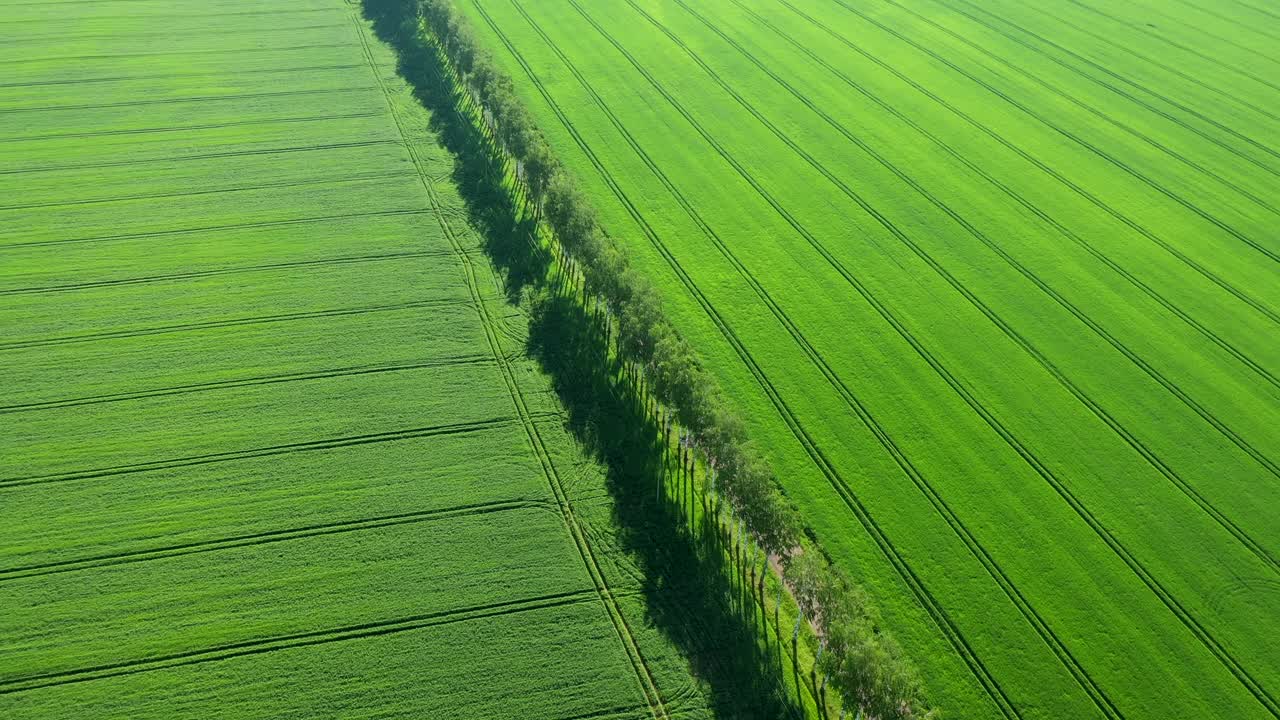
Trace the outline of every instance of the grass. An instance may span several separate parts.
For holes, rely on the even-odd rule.
[[[1277,62],[1264,37],[1276,33],[1275,19],[1229,2],[1147,2],[1142,13],[1081,2],[1058,6],[789,0],[764,3],[641,0],[600,3],[469,0],[461,4],[512,76],[560,154],[584,181],[615,233],[665,288],[668,308],[733,395],[772,458],[786,488],[833,556],[866,582],[923,670],[935,702],[961,717],[1275,716],[1279,681],[1264,632],[1277,618],[1277,537],[1267,509],[1277,501],[1277,286],[1275,278],[1276,117],[1266,109],[1277,91],[1260,72]]]
[[[354,6],[330,0],[296,0],[268,9],[234,0],[201,3],[106,0],[75,3],[8,3],[0,35],[0,320],[0,435],[0,715],[16,718],[345,716],[600,718],[774,717],[794,708],[778,691],[781,657],[761,651],[760,631],[724,609],[723,556],[699,557],[651,491],[662,464],[636,460],[655,451],[655,430],[622,414],[633,432],[607,455],[571,418],[564,386],[569,361],[550,362],[543,351],[559,327],[531,326],[520,273],[548,273],[546,266],[490,265],[494,243],[523,243],[527,227],[487,225],[478,215],[491,188],[470,175],[484,159],[441,135],[462,130],[398,75],[398,59]]]

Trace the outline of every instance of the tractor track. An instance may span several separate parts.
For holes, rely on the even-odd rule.
[[[143,165],[168,164],[176,165],[192,161],[259,156],[269,156],[385,145],[404,145],[395,140],[367,140],[299,146],[281,146],[248,150],[242,150],[200,153],[185,155],[123,160],[101,161],[70,165],[37,166],[14,169],[0,169],[0,176],[79,171],[91,169]]]
[[[387,217],[411,215],[424,215],[430,213],[430,209],[402,209],[362,212],[281,220],[273,220],[243,223],[183,228],[124,234],[23,242],[6,244],[0,244],[0,253],[6,250],[69,244],[107,242],[170,237],[178,235],[243,230],[315,223],[334,222],[360,218]]]
[[[546,501],[524,500],[508,500],[455,506],[444,508],[316,524],[157,547],[145,548],[73,559],[5,568],[0,568],[0,583],[44,576],[234,549],[320,536],[384,528],[436,520],[482,515],[518,509],[537,508],[552,510]]]
[[[945,611],[907,564],[901,554],[875,522],[837,470],[826,459],[750,353],[719,313],[666,248],[657,234],[579,135],[528,65],[483,10],[476,6],[490,26],[522,65],[532,81],[624,206],[680,279],[689,293],[699,304],[747,367],[806,452],[863,525],[920,604],[1006,717],[1013,718],[1021,715]]]
[[[57,105],[0,109],[0,116],[31,112],[47,112],[69,110],[90,110],[127,108],[188,103],[216,102],[227,100],[235,100],[301,96],[305,95],[334,94],[352,92],[372,92],[376,87],[339,87],[302,90],[273,91],[170,98],[160,98],[148,100],[132,100],[125,102],[73,105]]]
[[[467,302],[463,300],[437,299],[382,305],[309,311],[176,324],[126,330],[100,332],[11,342],[0,344],[0,352],[46,346],[111,340],[239,326],[342,316],[349,316],[423,308],[427,309],[461,305]]]
[[[1076,240],[1097,257],[1141,289],[1148,287],[1111,262],[1103,254],[1090,247],[1067,228],[1061,225],[993,177],[989,176],[965,157],[877,97],[871,94],[838,71],[822,62],[827,69],[841,77],[851,87],[890,112],[902,122],[914,128],[935,142],[939,147],[1006,192],[1011,197],[1071,239]],[[1280,571],[1276,560],[1266,549],[1180,478],[1176,476],[1168,478],[1190,499],[1266,564]],[[1273,385],[1280,387],[1273,375],[1244,356],[1207,328],[1203,328],[1190,317],[1186,317],[1170,303],[1162,301],[1162,305],[1179,316],[1253,369]],[[771,27],[782,37],[791,39],[762,18],[757,17],[758,21]],[[1150,294],[1158,300],[1164,300],[1152,290]],[[746,9],[738,0],[731,1]]]
[[[19,136],[0,138],[0,143],[11,143],[34,142],[80,138],[92,138],[123,135],[183,132],[249,126],[295,123],[322,122],[326,121],[375,117],[379,114],[375,112],[359,112],[342,114],[242,120],[181,126],[170,126],[62,133],[41,135]]]
[[[1175,99],[1153,90],[1143,84],[1124,76],[1010,20],[983,12],[1030,37],[1118,81],[1126,84],[1216,128],[1276,159],[1280,159],[1280,152],[1201,113]],[[1272,175],[1280,175],[1277,170],[1224,144],[1171,114],[1160,110],[1156,107],[1055,58],[1040,48],[1018,40],[1007,33],[962,11],[950,8],[955,12],[1026,48],[1083,78],[1107,88],[1140,106],[1185,128],[1200,137]],[[1187,74],[1141,55],[1126,47],[1118,47],[1131,55],[1200,86],[1225,92]],[[1059,23],[1105,43],[1102,37],[1039,8],[1033,9]],[[1280,116],[1258,108],[1235,96],[1227,96],[1240,105],[1280,123]],[[942,31],[955,37],[963,43],[974,45],[953,32],[939,27]],[[885,0],[905,9],[904,5]],[[982,10],[970,3],[965,3],[971,7]],[[931,21],[925,21],[932,25],[937,25]],[[909,10],[912,15],[920,16]]]
[[[485,364],[493,362],[488,355],[476,355],[407,364],[371,366],[359,366],[277,374],[229,380],[195,383],[136,391],[0,406],[0,415],[101,404],[256,386],[342,377],[348,377],[435,368]]]
[[[1160,34],[1153,33],[1140,26],[1117,18],[1078,0],[1066,0],[1072,4],[1082,8],[1107,20],[1114,24],[1124,26],[1202,59],[1209,63],[1252,80],[1275,91],[1280,92],[1280,86],[1276,85],[1271,82],[1252,73],[1227,64],[1216,58],[1205,54],[1191,47],[1170,39]],[[1273,62],[1274,60],[1260,56]]]
[[[756,118],[902,242],[1053,377],[1066,390],[1108,426],[1157,471],[1272,569],[1280,572],[1280,564],[1258,543],[1216,509],[1143,443],[1078,387],[1040,351],[991,309],[923,249],[814,158],[788,138],[720,79],[697,57],[691,54],[695,61]],[[787,89],[852,143],[865,151],[964,229],[1140,369],[1263,467],[1280,479],[1280,469],[1264,455],[1201,406],[1192,398],[1126,347],[1001,248],[983,233],[863,142],[766,68],[735,42],[725,36],[726,41]],[[690,11],[712,30],[719,32],[703,18]],[[930,361],[931,367],[943,368],[942,362]],[[954,389],[959,387],[958,381],[946,380]],[[938,372],[945,379],[951,374],[944,369]],[[681,41],[669,35],[680,46]],[[674,0],[684,7],[683,0]]]
[[[972,126],[1070,188],[1078,195],[1126,226],[1181,261],[1211,282],[1249,306],[1276,324],[1280,324],[1280,314],[1218,276],[1136,221],[1123,214],[1001,136],[935,95],[928,93],[930,97],[966,121]],[[839,0],[833,0],[860,17],[957,72],[970,78],[990,91],[999,94],[999,90],[969,75],[962,69],[925,47]],[[846,38],[797,8],[787,0],[776,0],[780,3],[839,41],[859,53],[864,52]],[[918,89],[922,87],[893,68],[892,73]],[[882,61],[876,61],[881,67],[890,68]]]
[[[884,318],[898,329],[901,336],[913,345],[930,366],[934,368],[953,389],[964,398],[971,408],[986,420],[998,434],[1029,462],[1041,477],[1051,484],[1058,493],[1066,499],[1079,516],[1086,522],[1113,551],[1134,573],[1166,607],[1215,657],[1228,671],[1232,673],[1241,684],[1262,704],[1276,717],[1280,717],[1280,706],[1263,685],[1256,680],[1227,650],[1217,639],[1202,626],[1196,618],[1191,615],[1163,585],[1159,583],[1149,571],[1134,558],[1130,552],[1113,537],[1093,516],[1077,498],[1067,490],[1065,485],[1048,471],[1047,467],[1032,455],[1030,451],[1013,438],[1012,434],[998,422],[988,409],[981,406],[980,402],[968,392],[958,380],[954,378],[941,362],[933,358],[909,333],[897,320],[893,318],[886,308],[881,307],[879,301],[875,300],[869,292],[860,291],[869,302],[873,304]],[[926,254],[921,249],[916,251],[917,255],[926,260],[935,271],[946,278],[955,289],[963,294],[990,319],[1003,329],[1010,338],[1015,340],[1029,354],[1036,359],[1060,381],[1066,389],[1072,390],[1075,395],[1101,418],[1107,416],[1105,412],[1092,401],[1077,390],[1073,390],[1074,386],[1067,379],[1064,374],[1059,371],[1018,334],[1001,321],[961,284],[951,278],[949,274],[939,265],[929,260]],[[682,42],[650,15],[634,4],[633,0],[624,0],[630,5],[686,52],[702,69],[708,73],[750,113],[768,127],[796,152],[808,158],[806,154],[785,137],[734,91],[730,88],[708,67]],[[1004,575],[995,562],[987,553],[968,532],[958,518],[946,506],[939,495],[934,505],[944,517],[950,516],[949,522],[954,528],[958,528],[957,533],[963,539],[967,538],[965,543],[971,542],[975,544],[971,548],[976,547],[975,556],[980,551],[982,556],[990,563],[989,572],[993,572],[993,577],[1003,578],[1009,585],[1005,592],[1016,594],[1017,598],[1022,598],[1022,602],[1025,606],[1024,614],[1029,612],[1039,620],[1038,614],[1030,604]],[[1076,660],[1064,646],[1059,646],[1063,654],[1058,655],[1070,670],[1074,665],[1080,673],[1076,677],[1099,705],[1100,709],[1106,713],[1115,717],[1122,717],[1119,711],[1103,692],[1092,680],[1083,666],[1078,664]],[[654,79],[648,77],[648,73],[614,40],[597,24],[580,8],[575,0],[569,0],[598,31],[625,55],[626,55],[636,69],[643,74],[652,82],[657,90],[670,100],[675,108],[688,118],[688,113],[680,107],[664,88],[658,85]],[[755,64],[785,87],[790,90],[790,86],[748,53],[735,42],[725,36],[718,28],[694,11],[682,0],[673,0],[714,32],[719,35]],[[904,234],[897,230],[888,222],[887,218],[881,218],[871,206],[851,194],[850,197],[868,212],[876,216],[886,228],[890,230],[897,237],[914,248],[916,247]],[[1275,560],[1264,552],[1258,557],[1274,571],[1280,569]],[[930,492],[925,493],[933,500],[933,489],[923,477],[919,476],[924,485],[920,487],[923,492],[927,486]],[[1045,623],[1042,634],[1048,642],[1050,637],[1056,638],[1051,629]],[[823,174],[846,191],[846,195],[852,193],[852,189],[847,189],[843,184],[836,181],[829,173],[824,171]],[[948,211],[949,215],[969,230],[969,225],[955,213]],[[923,196],[941,206],[940,202],[935,199],[921,188],[917,188]],[[862,147],[863,143],[845,130],[846,138]],[[1152,462],[1153,466],[1160,470],[1169,470],[1162,462]],[[1112,428],[1127,438],[1127,431],[1122,432],[1118,423]],[[1264,463],[1264,467],[1272,471],[1279,478],[1280,473],[1273,467]],[[1258,554],[1260,546],[1246,545],[1252,551]],[[899,173],[894,173],[914,187],[914,183]],[[811,103],[797,95],[803,103],[810,107],[814,107]],[[815,160],[810,159],[810,164],[819,167]],[[1266,459],[1255,456],[1255,460],[1262,462]],[[1171,473],[1165,476],[1172,481],[1174,477]],[[983,240],[980,235],[976,235],[976,228],[970,231]],[[867,149],[873,156],[879,158],[873,151]],[[913,480],[919,474],[912,474]],[[1215,429],[1223,429],[1214,424]],[[708,138],[708,142],[712,142],[712,138]],[[1232,435],[1228,435],[1228,439],[1232,439]],[[1153,460],[1152,456],[1146,459]],[[880,161],[888,167],[887,163]],[[1231,527],[1226,528],[1229,532]],[[828,121],[835,124],[833,120]],[[843,4],[842,0],[837,1]],[[984,243],[989,242],[984,239]],[[1014,595],[1010,595],[1012,600]],[[903,456],[905,461],[905,453]]]
[[[496,603],[380,621],[369,622],[341,627],[243,641],[216,646],[57,672],[0,681],[0,695],[18,693],[38,689],[155,671],[265,653],[387,635],[442,625],[560,607],[587,602],[592,598],[590,591],[580,590],[521,600]]]
[[[95,480],[125,475],[304,452],[322,451],[350,446],[417,439],[440,436],[468,434],[509,427],[517,421],[513,418],[495,418],[483,420],[396,430],[383,432],[299,442],[241,450],[216,452],[199,455],[44,475],[14,477],[0,480],[0,491],[72,481]]]
[[[327,258],[205,270],[153,276],[94,281],[61,285],[0,290],[0,297],[19,295],[34,295],[89,290],[113,287],[162,283],[231,275],[249,274],[301,268],[373,263],[448,256],[444,251],[414,251],[364,256]]]

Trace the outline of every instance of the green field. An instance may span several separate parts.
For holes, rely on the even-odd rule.
[[[459,0],[567,165],[579,176],[615,235],[664,291],[668,311],[733,397],[793,499],[828,551],[871,590],[891,628],[923,671],[931,700],[956,718],[1280,718],[1280,271],[1280,12],[1254,0],[1139,0],[1135,3],[937,0]]]
[[[525,352],[529,322],[487,259],[454,176],[455,158],[435,140],[430,117],[397,74],[392,50],[378,41],[357,7],[334,0],[294,0],[266,5],[239,0],[0,1],[0,439],[0,718],[24,718],[706,718],[757,701],[753,694],[691,664],[719,663],[720,641],[676,582],[661,580],[662,562],[636,552],[651,530],[622,520],[616,477],[572,435],[550,379]]]

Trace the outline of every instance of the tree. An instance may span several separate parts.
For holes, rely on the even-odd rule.
[[[536,211],[550,228],[568,268],[582,269],[584,308],[592,296],[603,299],[609,315],[618,319],[618,349],[634,368],[643,368],[640,385],[647,379],[657,400],[673,410],[675,418],[714,467],[717,518],[721,494],[730,503],[736,522],[766,551],[783,559],[785,580],[800,608],[793,640],[805,618],[814,623],[823,646],[819,668],[844,699],[845,706],[873,718],[920,718],[920,683],[896,644],[879,628],[879,621],[860,589],[827,562],[815,547],[802,542],[802,522],[783,494],[763,455],[749,442],[745,424],[730,410],[719,388],[663,312],[660,296],[646,278],[632,268],[621,244],[607,234],[589,200],[557,158],[521,100],[511,79],[478,40],[467,17],[449,0],[403,0],[406,20],[399,26],[400,42],[423,41],[419,17],[454,74],[461,96],[477,101],[493,152],[504,162],[514,161]]]

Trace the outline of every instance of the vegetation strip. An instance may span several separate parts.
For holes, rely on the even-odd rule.
[[[799,557],[796,540],[799,534],[760,460],[744,453],[739,421],[728,419],[708,378],[703,377],[674,329],[661,316],[650,288],[626,268],[626,261],[600,232],[586,200],[563,173],[539,134],[505,86],[510,83],[477,52],[469,29],[450,2],[429,0],[421,5],[423,17],[462,79],[460,83],[484,104],[485,118],[517,163],[517,173],[538,208],[544,211],[555,238],[586,276],[582,292],[595,291],[619,318],[619,347],[632,354],[638,366],[656,370],[650,384],[660,402],[669,403],[694,437],[707,442],[708,464],[721,476],[727,496],[764,547],[784,558]],[[832,646],[828,673],[860,672],[853,664],[864,660],[844,655],[842,643],[871,628],[854,628],[867,611],[841,596],[849,582],[823,563],[794,563],[806,571],[806,579],[817,583],[805,611],[827,625],[821,638],[841,637],[841,644]],[[885,686],[872,688],[853,675],[836,681],[847,706],[914,716],[913,684],[906,670],[886,664]],[[877,642],[875,635],[863,635],[861,642]]]
[[[99,680],[117,676],[155,671],[174,667],[226,660],[232,658],[410,631],[445,624],[471,621],[511,614],[555,608],[589,601],[590,591],[576,591],[523,600],[492,604],[330,629],[262,639],[152,658],[147,658],[41,676],[35,676],[0,682],[0,695],[24,692],[47,687]]]
[[[546,503],[531,501],[503,501],[490,503],[467,505],[339,522],[321,524],[173,545],[33,565],[0,568],[0,582],[45,575],[188,555],[291,540],[302,537],[351,532],[409,524],[437,519],[483,514],[535,507],[547,507]]]
[[[520,421],[538,458],[561,511],[562,515],[595,586],[598,597],[605,607],[631,662],[655,718],[668,718],[652,673],[646,664],[629,626],[616,604],[616,600],[601,572],[587,539],[578,525],[563,490],[558,474],[547,453],[536,425],[532,419],[518,385],[493,335],[492,322],[483,300],[479,294],[470,257],[461,248],[447,220],[440,212],[435,190],[412,145],[409,151],[442,228],[463,266],[465,281],[484,330],[490,350],[500,369]],[[382,76],[362,32],[360,38],[366,58],[376,78],[382,84]],[[392,117],[404,136],[404,129],[391,100],[387,96],[386,101]]]
[[[297,261],[189,272],[145,277],[92,281],[62,285],[7,289],[0,290],[0,295],[25,295],[67,292],[125,285],[148,284],[227,275],[247,274],[293,268],[385,262],[391,262],[408,259],[438,257],[445,254],[437,251],[414,251],[357,257],[344,257]]]
[[[910,462],[844,385],[838,385],[840,393],[868,426],[910,479],[915,483],[988,571],[1081,685],[1097,702],[1099,709],[1111,717],[1122,717],[1112,703],[1030,603],[1002,571],[989,554],[945,503],[929,482]],[[656,80],[610,36],[591,19],[577,2],[568,0],[612,44],[685,116],[722,155],[761,195],[781,215],[814,246],[821,248],[821,243],[792,217],[759,183],[688,115]],[[824,248],[820,251],[858,291],[921,355],[932,367],[960,392],[958,382],[910,333],[864,285]],[[859,203],[899,239],[915,247],[905,235],[881,215],[859,198]],[[763,118],[753,112],[764,123]]]
[[[456,365],[485,364],[491,363],[492,359],[486,356],[475,355],[420,363],[385,366],[361,366],[308,372],[294,373],[192,384],[114,394],[52,400],[16,405],[0,406],[0,413],[8,413],[76,406],[163,396],[184,394],[239,387],[348,376],[407,371]]]
[[[290,97],[304,95],[318,95],[373,90],[373,87],[357,86],[357,87],[283,91],[277,90],[250,93],[172,98],[159,98],[151,100],[134,100],[123,102],[96,104],[31,107],[0,109],[0,115],[27,112],[41,112],[65,110],[79,110],[136,107],[159,104],[200,103],[212,101],[251,99],[270,97]]]
[[[424,300],[388,305],[348,308],[237,318],[143,328],[28,340],[0,344],[0,351],[45,346],[89,342],[111,339],[186,332],[211,328],[281,322],[326,317],[360,315],[368,313],[387,312],[413,308],[443,307],[459,304],[457,300]]]
[[[0,175],[46,173],[66,171],[76,171],[95,168],[158,164],[177,164],[193,161],[221,158],[269,155],[279,155],[347,148],[356,148],[380,145],[404,145],[394,140],[372,140],[316,145],[281,147],[206,153],[156,158],[97,162],[79,164],[0,170]],[[14,247],[10,245],[1,247]]]
[[[1143,85],[1151,94],[1081,63],[1012,29],[1009,38],[965,19],[969,2],[939,2],[936,14],[894,3],[836,2],[850,10],[824,14],[820,0],[761,5],[734,1],[620,0],[599,6],[568,0],[458,2],[490,47],[452,39],[460,31],[444,22],[437,33],[463,67],[455,82],[512,162],[520,192],[558,228],[537,138],[521,137],[503,104],[501,82],[484,77],[489,61],[509,70],[555,149],[579,170],[618,241],[638,250],[813,502],[806,456],[832,455],[827,481],[846,472],[974,633],[1014,711],[1059,705],[1056,715],[1100,713],[1067,687],[1070,670],[1011,646],[1034,634],[968,608],[999,605],[966,561],[873,456],[885,452],[872,433],[834,428],[858,422],[849,400],[842,403],[838,385],[863,393],[873,414],[1105,696],[1114,714],[1136,717],[1168,697],[1160,690],[1184,677],[1183,712],[1202,714],[1231,705],[1244,715],[1269,712],[1274,676],[1247,622],[1271,603],[1258,592],[1224,601],[1213,588],[1231,578],[1275,575],[1274,536],[1256,506],[1277,474],[1267,401],[1276,387],[1275,358],[1264,340],[1276,326],[1267,257],[1164,192],[1178,196],[1266,248],[1273,176],[1268,157],[1162,98],[1163,95],[1256,141],[1268,139],[1265,123],[1240,109],[1265,92],[1217,108],[1216,99],[1057,26],[1032,24],[1016,2],[982,8],[982,18],[1030,30]],[[896,348],[893,321],[850,308],[761,190],[774,198],[919,340],[945,374]],[[1190,31],[1160,27],[1170,38],[1194,37],[1202,17],[1153,0],[1145,2]],[[588,244],[583,303],[606,301],[610,289],[593,275]],[[882,601],[897,603],[894,571],[867,569]],[[879,211],[911,238],[926,256],[879,233]],[[823,533],[846,532],[832,506],[810,508]],[[1093,570],[1036,562],[1075,547]],[[1105,43],[1139,50],[1122,29],[1097,24]],[[1186,662],[1140,661],[1145,653],[1176,644]],[[1006,524],[1044,533],[1042,539],[1008,542],[998,529]],[[866,198],[865,223],[854,198],[826,192],[821,176]],[[1223,567],[1200,565],[1192,547],[1220,550]],[[963,657],[935,663],[952,689]],[[1178,64],[1219,88],[1229,87],[1197,63]],[[1077,626],[1079,616],[1116,624],[1115,633]],[[865,351],[840,348],[839,332],[868,341]],[[639,361],[642,388],[658,363]],[[704,158],[722,147],[728,169]],[[1016,98],[1031,114],[1006,105],[998,93]],[[811,427],[822,440],[811,449],[802,440]],[[849,546],[840,561],[863,570]],[[1041,119],[1075,134],[1084,144],[1063,136]],[[1139,11],[1115,7],[1127,24]],[[975,714],[999,714],[1000,700]]]
[[[477,11],[504,42],[558,116],[650,240],[660,251],[690,293],[694,295],[741,358],[747,365],[802,444],[868,531],[872,533],[887,558],[899,568],[900,576],[948,636],[955,647],[988,689],[994,701],[1011,717],[1018,716],[1006,697],[971,651],[961,635],[921,584],[892,544],[874,524],[854,496],[850,487],[815,450],[815,446],[761,369],[728,325],[688,276],[643,216],[595,157],[515,48],[479,5],[475,5]],[[678,191],[661,173],[567,58],[548,41],[569,70],[588,91],[631,145],[700,227],[734,265],[827,379],[865,423],[884,438],[873,419],[779,307]],[[535,30],[543,34],[517,3],[512,2]]]
[[[0,244],[0,250],[67,244],[122,241],[221,231],[233,231],[257,228],[328,222],[357,218],[412,215],[426,215],[430,210],[418,208],[349,213],[282,220],[195,227],[137,233],[131,233],[112,235],[68,238],[62,239]]]
[[[123,76],[110,76],[57,80],[47,80],[11,83],[0,83],[0,88],[35,87],[58,85],[75,85],[144,80],[168,80],[203,77],[220,77],[224,71],[200,71],[202,72],[131,75]],[[238,74],[281,74],[285,73],[351,69],[364,67],[358,63],[302,66],[283,69],[277,68],[255,68],[240,70]]]
[[[236,451],[221,452],[208,454],[46,475],[0,479],[0,490],[51,483],[99,479],[158,470],[201,465],[300,452],[319,451],[364,444],[400,441],[434,436],[481,432],[509,426],[517,420],[507,418],[415,428],[301,442]]]

